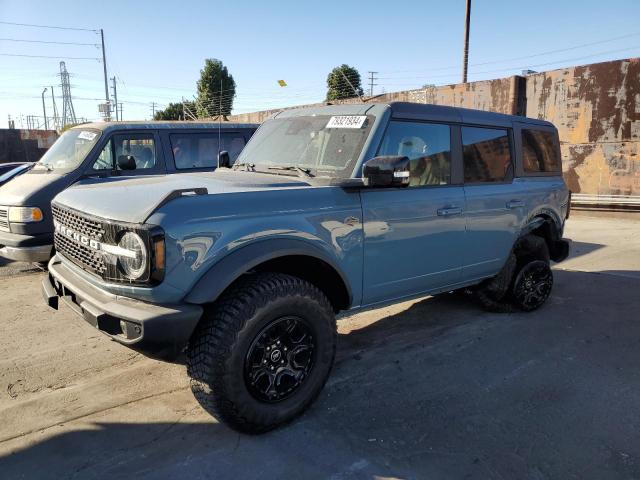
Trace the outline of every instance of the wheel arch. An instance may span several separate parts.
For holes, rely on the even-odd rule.
[[[277,272],[290,274],[308,281],[318,287],[328,298],[335,312],[348,309],[353,301],[352,293],[346,275],[331,256],[320,248],[302,240],[290,239],[275,239],[256,242],[240,248],[230,253],[210,267],[208,271],[198,280],[185,299],[189,303],[201,304],[212,303],[235,282],[244,275],[254,272]]]
[[[530,215],[520,232],[514,246],[515,248],[527,235],[534,235],[542,238],[545,242],[548,249],[550,259],[556,262],[562,261],[568,256],[569,250],[569,245],[567,241],[562,239],[563,227],[561,222],[553,210],[547,209],[540,209]]]

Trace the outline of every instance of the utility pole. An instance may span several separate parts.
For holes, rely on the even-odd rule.
[[[48,130],[48,124],[46,110],[45,101],[44,96],[48,89],[49,88],[45,87],[42,92],[42,101],[44,120],[45,126],[45,130]]]
[[[155,118],[155,109],[156,103],[154,102],[151,103],[152,113],[152,120],[156,119]]]
[[[54,93],[53,86],[51,86],[51,92],[53,108],[53,125],[54,129],[58,129],[58,121],[59,123],[58,116],[57,107],[56,105]]]
[[[104,76],[105,100],[108,108],[110,104],[109,99],[108,82],[107,69],[105,49],[104,36],[103,29],[100,29],[102,52],[103,70]],[[111,111],[107,112],[107,116],[106,120],[110,120],[110,112]]]
[[[369,81],[369,96],[372,97],[373,95],[373,87],[378,85],[377,84],[373,82],[378,78],[374,76],[380,72],[370,71],[369,72],[368,72],[370,76]]]
[[[120,119],[121,122],[123,119],[123,113],[122,115],[123,107],[123,103],[119,103],[118,106],[118,108]]]
[[[468,63],[469,41],[470,20],[471,8],[471,0],[466,0],[465,30],[464,35],[464,45],[463,62],[462,83],[467,83]]]
[[[116,121],[117,121],[122,118],[119,118],[118,111],[118,101],[117,94],[116,79],[115,75],[111,78],[112,82],[112,86],[114,99],[115,105],[115,111]]]

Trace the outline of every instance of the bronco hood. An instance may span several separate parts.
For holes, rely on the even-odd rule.
[[[205,189],[208,195],[228,193],[303,187],[310,186],[304,179],[289,176],[219,169],[214,172],[183,173],[158,176],[124,177],[115,177],[107,179],[93,179],[85,180],[62,192],[54,199],[54,203],[72,208],[87,214],[118,221],[134,223],[143,223],[158,206],[170,199],[173,192]]]

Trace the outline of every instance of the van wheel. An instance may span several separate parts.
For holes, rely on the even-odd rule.
[[[303,412],[315,399],[325,384],[334,361],[337,334],[334,312],[326,296],[315,286],[294,276],[277,273],[260,273],[249,275],[237,282],[208,310],[191,338],[187,351],[187,365],[193,394],[203,408],[218,419],[236,430],[247,433],[260,433],[265,432],[291,420]]]
[[[548,298],[551,292],[553,285],[553,274],[548,263],[541,260],[536,260],[527,264],[520,270],[515,279],[511,295],[513,303],[522,310],[527,311],[532,311],[543,305]]]

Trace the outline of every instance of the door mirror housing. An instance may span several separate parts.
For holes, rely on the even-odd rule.
[[[371,187],[405,187],[409,185],[409,176],[410,162],[408,157],[404,156],[379,156],[371,159],[364,164],[363,169],[363,177],[365,185]]]
[[[122,170],[135,170],[137,166],[135,160],[135,158],[131,155],[121,155],[119,156],[118,157],[118,167]]]
[[[218,153],[218,163],[219,167],[224,167],[229,168],[231,165],[230,157],[228,151],[224,150]]]

